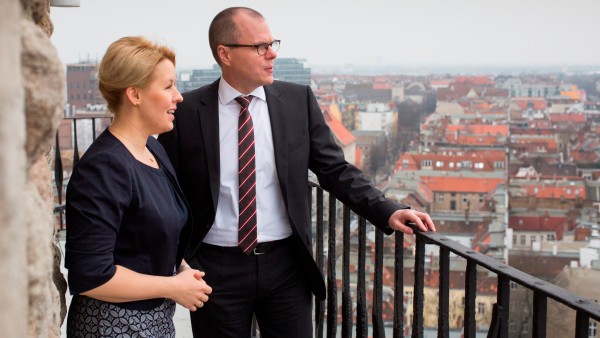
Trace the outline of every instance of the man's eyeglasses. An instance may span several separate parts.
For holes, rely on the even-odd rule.
[[[225,44],[222,46],[231,47],[235,47],[233,48],[242,47],[255,48],[258,54],[258,55],[262,56],[266,54],[268,52],[269,48],[269,47],[275,52],[277,52],[280,46],[280,40],[273,40],[272,42],[268,43],[264,43],[251,45],[247,44]]]

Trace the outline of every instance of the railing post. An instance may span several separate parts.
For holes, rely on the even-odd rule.
[[[328,264],[327,279],[327,337],[332,338],[336,338],[337,328],[337,296],[336,273],[336,198],[331,194],[329,194],[329,215],[328,222],[329,220],[328,235],[328,253],[327,260]]]
[[[74,144],[73,151],[73,156],[72,167],[74,168],[80,158],[78,148],[77,126],[77,119],[73,119],[73,136],[74,134],[73,140]]]
[[[412,338],[423,338],[424,333],[423,332],[424,325],[423,321],[424,307],[424,277],[425,255],[425,243],[423,239],[416,235],[416,245],[414,273],[414,292],[413,311],[412,334]]]
[[[575,337],[576,338],[586,338],[588,337],[589,325],[589,316],[582,311],[577,311],[576,316]]]
[[[475,302],[476,292],[477,277],[476,273],[476,264],[472,260],[468,259],[465,277],[465,298],[464,319],[465,317],[464,326],[464,338],[475,338],[476,336]]]
[[[375,270],[374,274],[373,297],[372,319],[373,333],[373,338],[378,338],[385,337],[382,314],[382,304],[383,282],[382,274],[383,270],[383,246],[384,244],[383,233],[380,229],[376,229],[375,246]]]
[[[324,193],[322,188],[316,187],[316,194],[317,196],[316,221],[316,263],[323,275],[325,262],[324,255]],[[316,323],[315,328],[315,337],[319,338],[323,338],[324,330],[325,304],[323,300],[315,300],[315,319]]]
[[[61,155],[60,151],[59,136],[59,132],[57,129],[55,138],[54,173],[54,177],[57,193],[58,201],[57,205],[60,206],[54,210],[58,210],[59,216],[59,224],[58,228],[63,230],[63,223],[64,225],[63,216],[63,209],[59,207],[62,205],[63,176],[63,167]]]
[[[343,208],[343,250],[342,281],[342,337],[351,337],[352,327],[353,323],[352,316],[352,297],[350,291],[350,229],[350,209],[344,205]]]
[[[533,332],[533,337],[540,338],[546,338],[546,327],[547,305],[547,299],[544,295],[539,292],[534,292],[533,301],[533,326],[532,330]]]
[[[510,280],[503,274],[498,274],[498,286],[497,297],[498,309],[499,331],[499,338],[508,338],[509,320],[510,298]]]
[[[394,310],[393,333],[393,338],[404,338],[404,273],[403,255],[404,233],[397,231],[395,233],[395,263],[394,269],[395,273],[394,300]]]
[[[359,246],[358,251],[358,268],[357,293],[356,330],[356,337],[367,338],[368,334],[368,316],[366,296],[366,272],[365,274],[366,266],[366,220],[360,216],[358,223],[358,242]]]
[[[449,280],[450,252],[447,248],[441,246],[440,251],[439,282],[438,328],[438,338],[449,338],[449,294],[450,284]]]

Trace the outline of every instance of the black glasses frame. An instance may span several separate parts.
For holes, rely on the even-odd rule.
[[[273,40],[273,41],[269,43],[253,44],[254,45],[248,44],[224,44],[223,46],[236,48],[239,47],[255,48],[257,52],[257,54],[261,56],[265,55],[268,51],[269,48],[273,49],[276,53],[278,51],[281,41],[282,40]]]

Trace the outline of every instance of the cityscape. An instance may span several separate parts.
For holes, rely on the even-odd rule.
[[[431,214],[439,233],[471,249],[588,299],[600,299],[600,291],[591,287],[600,276],[600,67],[539,70],[463,74],[451,72],[423,74],[374,72],[370,75],[312,70],[304,59],[278,58],[275,62],[274,79],[311,86],[336,141],[343,150],[347,161],[359,167],[388,197]],[[64,175],[63,187],[67,183],[76,143],[78,153],[83,153],[93,138],[111,122],[97,87],[97,61],[66,64],[67,92],[66,118],[58,132]],[[424,334],[433,337],[437,331],[437,304],[439,249],[426,246]],[[530,337],[532,333],[531,292],[511,282],[509,337]],[[476,320],[478,336],[486,332],[491,324],[497,281],[495,274],[477,270]],[[451,256],[449,327],[459,333],[464,324],[463,310],[465,299],[464,260]],[[216,81],[221,74],[217,65],[208,68],[179,71],[177,85],[182,93]],[[561,313],[560,307],[548,302],[548,337],[572,336],[575,313]],[[414,281],[409,278],[414,263],[405,263],[404,302],[406,335],[410,335]],[[415,240],[407,235],[403,244],[406,262],[414,261]],[[384,294],[393,287],[393,265],[383,267]],[[384,299],[383,322],[392,321],[392,304],[386,304]],[[598,337],[597,321],[589,321],[588,337]],[[394,246],[393,236],[385,239],[386,246]],[[81,119],[75,129],[72,124],[74,118]]]

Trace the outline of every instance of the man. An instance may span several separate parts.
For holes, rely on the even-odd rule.
[[[214,288],[210,299],[203,308],[191,314],[194,337],[250,337],[252,316],[256,316],[262,337],[303,337],[312,337],[311,292],[320,299],[326,298],[324,280],[311,255],[311,227],[307,198],[308,169],[315,173],[322,187],[332,193],[356,212],[389,234],[396,230],[413,233],[406,223],[412,221],[421,231],[436,230],[429,216],[388,200],[364,178],[358,169],[345,161],[342,150],[337,146],[310,87],[273,80],[273,66],[279,45],[261,14],[250,8],[226,8],[214,18],[209,29],[209,42],[214,57],[222,70],[222,78],[209,85],[183,94],[184,100],[177,108],[174,131],[158,136],[172,161],[192,210],[195,228],[192,243],[196,248],[186,259],[193,267],[205,271],[205,281]]]

